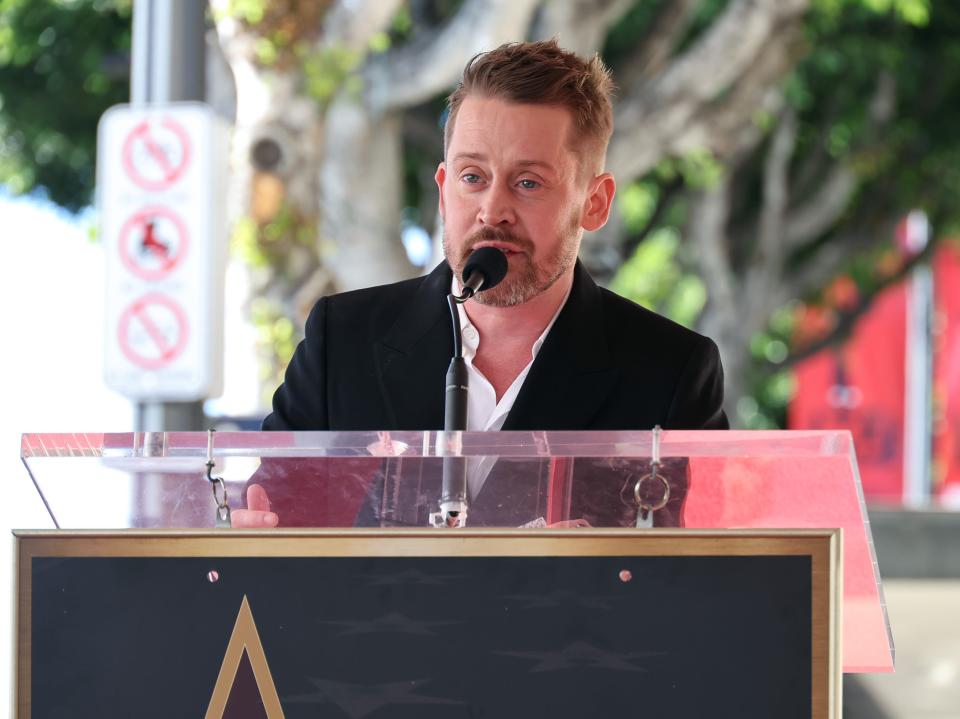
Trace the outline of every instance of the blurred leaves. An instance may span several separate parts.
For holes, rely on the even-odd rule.
[[[95,176],[96,130],[100,116],[110,106],[128,100],[131,0],[0,0],[0,180],[13,195],[39,190],[56,203],[74,212],[91,203]]]
[[[694,325],[706,302],[706,289],[701,279],[694,273],[686,269],[679,255],[680,247],[680,235],[676,228],[662,227],[651,234],[636,250],[620,269],[610,284],[611,290],[643,306],[658,312],[681,324],[688,326]]]
[[[294,324],[286,315],[281,305],[263,297],[253,298],[251,305],[251,320],[256,330],[257,342],[257,350],[259,357],[260,385],[264,394],[261,400],[264,406],[269,406],[273,389],[282,382],[285,368],[293,354],[300,337]]]
[[[364,58],[361,54],[341,45],[327,45],[305,52],[302,57],[302,66],[308,94],[316,100],[323,103],[329,101],[340,88],[344,87],[349,92],[357,93],[362,89],[361,78],[354,72]]]

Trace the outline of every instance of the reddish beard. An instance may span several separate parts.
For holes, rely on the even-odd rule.
[[[516,252],[508,255],[509,268],[506,277],[495,287],[486,291],[481,290],[472,301],[488,306],[507,307],[522,304],[546,291],[566,272],[576,259],[579,235],[577,218],[573,218],[554,254],[546,259],[541,265],[535,265],[532,258],[535,250],[533,241],[502,228],[486,227],[467,237],[459,254],[454,255],[445,231],[443,239],[444,254],[462,284],[462,271],[470,255],[479,243],[500,242],[510,245]]]

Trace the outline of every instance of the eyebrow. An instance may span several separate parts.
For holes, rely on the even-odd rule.
[[[550,172],[555,173],[558,171],[552,165],[546,162],[538,160],[519,160],[516,165],[527,167],[539,167],[545,169]],[[456,155],[453,159],[454,163],[465,160],[473,160],[482,162],[488,160],[487,156],[481,153],[461,152]]]

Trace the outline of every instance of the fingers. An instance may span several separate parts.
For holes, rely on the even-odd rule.
[[[270,508],[270,503],[269,498],[265,490],[261,485],[256,484],[252,484],[247,487],[246,495],[247,507],[248,510],[254,510],[264,512],[269,512]]]
[[[547,526],[550,528],[587,528],[591,527],[590,523],[586,520],[581,518],[576,519],[564,520],[558,522],[552,523]]]
[[[234,528],[252,528],[275,527],[279,524],[279,516],[270,510],[270,502],[266,491],[261,485],[252,484],[247,487],[246,493],[247,509],[234,509],[231,513],[231,523]]]
[[[279,523],[279,519],[277,514],[269,511],[261,511],[245,509],[237,509],[231,511],[231,524],[233,528],[253,528],[276,527]]]

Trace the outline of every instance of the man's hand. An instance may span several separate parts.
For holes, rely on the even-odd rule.
[[[547,528],[590,528],[591,526],[587,520],[580,518],[576,519],[564,520],[549,524]]]
[[[247,508],[232,510],[231,515],[232,528],[252,528],[275,527],[279,524],[279,516],[270,510],[270,503],[267,493],[261,485],[251,484],[246,490]]]

